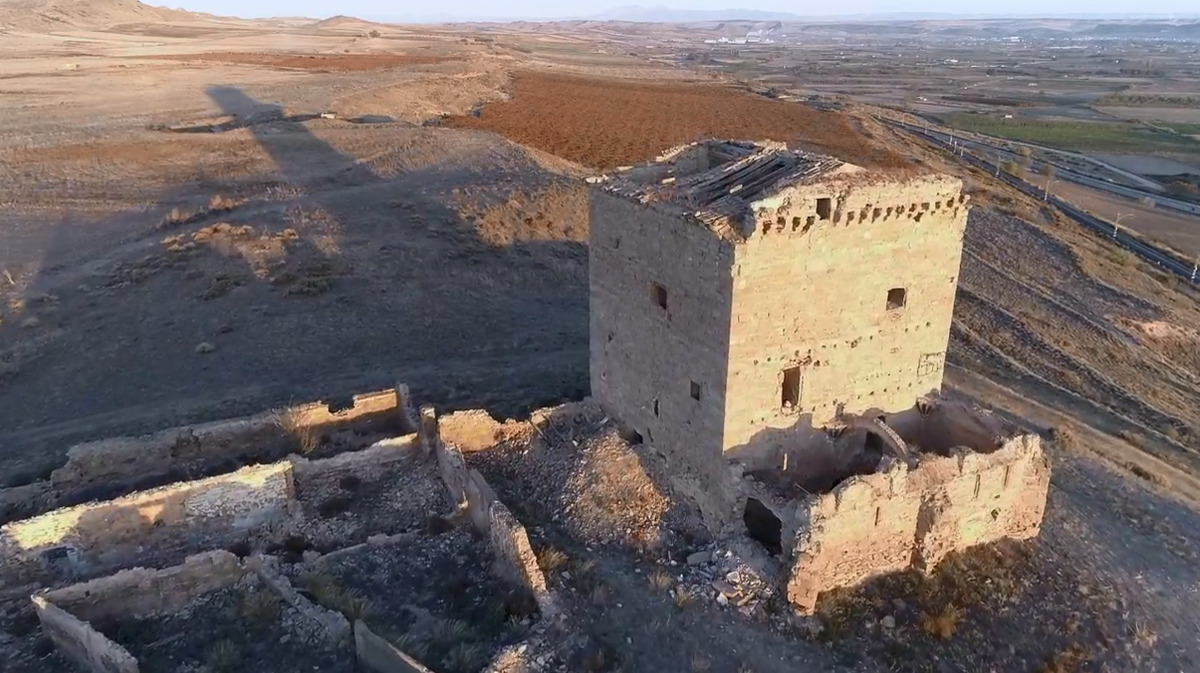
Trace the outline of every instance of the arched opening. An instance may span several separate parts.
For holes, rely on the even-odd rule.
[[[744,512],[743,519],[751,538],[763,545],[771,554],[779,556],[782,552],[782,522],[773,512],[760,501],[754,498],[748,498]]]

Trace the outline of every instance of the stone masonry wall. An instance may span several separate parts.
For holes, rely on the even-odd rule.
[[[788,597],[801,611],[812,612],[820,593],[836,587],[855,585],[874,576],[912,567],[931,570],[950,552],[1006,538],[1026,539],[1037,535],[1044,511],[1050,476],[1049,462],[1036,435],[1022,435],[1008,439],[1000,449],[984,455],[961,448],[948,457],[926,455],[917,469],[910,471],[898,460],[879,473],[849,478],[830,493],[811,498],[801,506]]]
[[[849,479],[830,493],[814,497],[802,506],[792,575],[787,588],[789,600],[803,611],[812,612],[820,593],[832,588],[857,584],[876,575],[908,569],[911,565],[921,499],[919,491],[910,491],[909,472],[906,464],[886,459],[891,464],[885,471]]]
[[[237,583],[247,572],[237,557],[231,553],[218,550],[188,557],[183,564],[162,569],[133,568],[121,571],[113,575],[43,593],[45,598],[80,619],[91,621],[115,616],[146,617],[176,613],[197,596],[219,590]]]
[[[408,397],[407,387],[401,386],[396,390],[385,390],[354,396],[352,407],[334,412],[324,403],[311,403],[247,417],[173,428],[142,436],[113,438],[81,444],[68,449],[68,463],[52,473],[51,480],[57,488],[75,488],[95,483],[118,482],[200,466],[211,466],[226,460],[252,456],[261,461],[281,458],[268,448],[277,445],[284,453],[298,449],[316,433],[326,432],[339,427],[379,424],[403,427],[411,423],[399,399]]]
[[[127,650],[94,629],[90,625],[58,607],[42,596],[35,596],[32,600],[43,630],[66,657],[75,662],[78,667],[91,673],[139,673],[138,662]]]
[[[702,225],[596,190],[592,199],[590,254],[590,351],[592,396],[610,413],[672,459],[677,469],[692,469],[711,482],[719,484],[725,470],[720,444],[725,397],[732,247]]]
[[[923,496],[921,518],[919,522],[916,559],[921,567],[933,569],[949,552],[1006,538],[1025,539],[1035,537],[1039,533],[1046,503],[1051,471],[1037,435],[1021,435],[1007,440],[1001,448],[992,453],[982,454],[963,449],[954,450],[951,456],[927,461],[912,475]]]
[[[0,527],[0,582],[21,583],[11,577],[42,567],[44,554],[61,548],[77,573],[90,574],[134,560],[142,550],[149,548],[160,554],[184,553],[223,543],[225,538],[286,512],[294,496],[292,465],[286,462],[243,468],[230,474],[148,490],[106,502],[96,502],[58,510]]]
[[[730,366],[723,441],[725,450],[750,455],[757,450],[777,450],[791,441],[780,429],[820,427],[842,413],[910,409],[917,397],[940,388],[952,314],[967,210],[959,180],[936,176],[898,183],[885,178],[851,174],[783,190],[777,197],[755,203],[758,223],[754,234],[737,248],[733,266],[732,322],[729,353]],[[788,410],[783,405],[784,370],[799,368],[798,403]],[[904,306],[889,308],[889,290],[904,290]],[[823,219],[816,200],[831,199],[827,219]]]

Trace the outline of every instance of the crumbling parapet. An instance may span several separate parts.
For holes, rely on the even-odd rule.
[[[886,466],[875,474],[851,477],[829,493],[810,497],[800,508],[792,575],[787,588],[789,600],[803,612],[810,613],[815,607],[819,594],[831,588],[857,584],[876,575],[908,569],[912,562],[920,504],[919,493],[910,492],[908,467],[902,462],[885,458]]]
[[[1051,473],[1049,460],[1042,449],[1039,436],[1026,434],[1008,439],[993,453],[976,453],[964,447],[953,449],[951,457],[934,457],[922,464],[916,475],[922,492],[922,506],[915,557],[918,568],[933,569],[949,552],[1002,539],[1028,539],[1038,535],[1044,514]]]
[[[933,570],[948,553],[1003,539],[1027,539],[1037,535],[1043,517],[1050,477],[1050,464],[1036,435],[1021,434],[1002,439],[1000,448],[984,453],[963,446],[951,450],[949,456],[922,454],[916,468],[911,469],[903,462],[885,457],[878,473],[847,478],[829,493],[811,496],[799,504],[788,597],[800,612],[812,613],[820,593],[834,588],[856,585],[874,576],[909,569]]]

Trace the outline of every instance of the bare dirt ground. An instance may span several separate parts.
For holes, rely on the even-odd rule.
[[[13,483],[46,473],[75,441],[243,414],[292,401],[337,397],[407,381],[419,397],[446,410],[483,404],[502,417],[587,394],[587,193],[578,176],[641,158],[705,134],[797,140],[861,164],[961,168],[901,140],[853,111],[849,117],[761,99],[721,85],[646,82],[660,68],[581,47],[570,58],[573,77],[527,74],[551,56],[405,34],[385,41],[316,31],[305,35],[189,27],[155,33],[5,34],[0,47],[0,396],[0,476]],[[595,554],[595,569],[560,580],[591,608],[590,638],[610,664],[592,670],[824,670],[1169,671],[1200,667],[1193,626],[1200,617],[1195,500],[1200,497],[1200,418],[1196,296],[969,171],[978,206],[970,223],[949,361],[949,386],[1061,441],[1046,528],[1036,544],[980,552],[1009,592],[937,602],[944,595],[899,577],[891,589],[905,605],[883,601],[874,587],[827,605],[824,631],[777,630],[718,609],[709,595],[688,606],[647,585],[652,570],[705,542],[683,534],[659,544],[609,545],[652,524],[684,532],[702,515],[663,504],[671,486],[634,476],[638,459],[607,443],[548,456],[536,489],[523,490],[520,456],[486,465],[541,546],[556,545],[581,563]],[[332,72],[345,49],[375,55],[374,67]],[[199,53],[261,54],[286,49],[264,62],[196,60]],[[948,635],[924,613],[950,606],[962,612]],[[553,518],[586,495],[587,526]],[[287,66],[308,46],[322,58]],[[591,64],[610,79],[581,80]],[[448,115],[450,128],[422,125]]]

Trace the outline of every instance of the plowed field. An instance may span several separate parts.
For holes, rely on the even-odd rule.
[[[447,126],[492,130],[518,143],[544,150],[587,166],[604,169],[651,159],[667,148],[704,138],[734,138],[771,139],[830,154],[859,165],[878,167],[906,166],[907,159],[873,143],[843,114],[758,97],[723,85],[647,83],[519,72],[512,81],[511,100],[485,105],[479,117],[463,116],[448,118]]]

